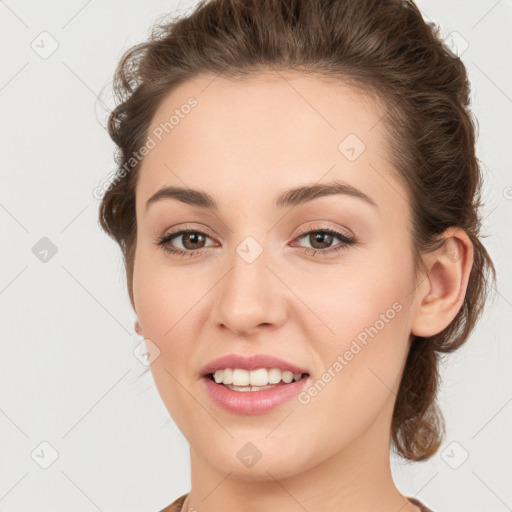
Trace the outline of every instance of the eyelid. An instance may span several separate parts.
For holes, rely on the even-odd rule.
[[[354,239],[355,235],[347,228],[331,225],[328,221],[310,221],[313,222],[318,222],[319,224],[313,226],[309,225],[301,228],[295,236],[293,240],[312,231],[321,231],[327,229],[332,229],[339,232],[347,238]],[[211,238],[215,238],[215,236],[209,228],[203,224],[186,224],[176,227],[178,228],[167,231],[161,236],[157,237],[157,240],[188,230],[202,232]],[[197,229],[197,225],[202,226]]]
[[[354,239],[355,235],[351,231],[346,228],[331,225],[331,224],[325,221],[311,221],[314,222],[318,222],[319,224],[311,226],[306,226],[305,228],[301,228],[296,236],[296,238],[308,233],[316,231],[323,231],[327,229],[331,229],[338,232],[347,238]]]
[[[180,232],[189,230],[190,231],[194,231],[201,232],[207,235],[211,238],[215,238],[216,236],[208,227],[202,224],[193,224],[188,223],[182,224],[175,228],[171,228],[168,232],[167,229],[161,237],[166,237],[171,235],[180,233]]]
[[[352,246],[357,246],[359,242],[352,234],[346,235],[343,228],[334,228],[328,225],[324,222],[314,227],[303,228],[295,237],[292,242],[299,240],[312,233],[324,232],[329,234],[341,242],[327,249],[317,249],[298,246],[298,249],[305,254],[316,256],[316,254],[322,254],[321,258],[337,255]],[[155,240],[155,244],[161,248],[164,252],[181,257],[188,257],[201,256],[206,249],[212,246],[206,246],[197,250],[188,250],[177,248],[171,248],[167,246],[174,238],[178,238],[188,233],[199,233],[211,239],[216,237],[208,235],[209,229],[201,230],[194,227],[181,226],[163,235]],[[215,246],[215,242],[211,245]]]

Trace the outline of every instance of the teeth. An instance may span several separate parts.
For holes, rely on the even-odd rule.
[[[271,369],[269,372],[269,378],[268,383],[272,384],[276,384],[280,382],[282,375],[282,374],[281,370],[277,369]]]
[[[226,370],[221,370],[222,374],[221,379],[224,384],[232,384],[233,382],[233,370],[231,369],[224,369]]]
[[[278,384],[281,380],[286,384],[300,379],[302,374],[294,374],[290,371],[282,371],[279,369],[270,369],[262,368],[255,370],[249,371],[242,369],[229,369],[217,370],[214,374],[214,379],[216,383],[220,384],[238,386],[242,386],[245,388],[236,388],[240,391],[251,391],[253,386],[258,389],[265,386]]]
[[[282,379],[285,383],[289,383],[292,382],[294,376],[292,372],[290,371],[284,371],[282,375]]]
[[[276,387],[275,385],[259,386],[236,386],[229,384],[228,385],[224,385],[228,388],[235,391],[247,392],[250,391],[258,391],[262,390],[269,389]]]

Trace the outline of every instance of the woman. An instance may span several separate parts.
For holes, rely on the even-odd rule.
[[[119,243],[124,255],[129,296],[137,317],[136,330],[146,341],[153,377],[166,408],[190,444],[192,490],[167,507],[165,511],[276,510],[384,512],[432,510],[419,500],[399,493],[390,471],[390,447],[407,460],[424,461],[436,453],[443,441],[444,424],[436,403],[439,355],[456,350],[466,341],[483,308],[495,266],[479,238],[480,177],[465,65],[444,46],[435,28],[425,23],[413,2],[396,0],[214,0],[200,3],[191,14],[156,26],[150,40],[125,53],[114,76],[119,103],[109,118],[109,132],[117,147],[118,175],[102,199],[100,224]]]

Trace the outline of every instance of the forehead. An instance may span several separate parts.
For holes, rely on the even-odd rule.
[[[137,187],[137,203],[143,202],[163,185],[175,185],[225,193],[256,193],[275,188],[281,189],[321,180],[342,179],[367,191],[368,196],[382,188],[382,173],[389,174],[387,134],[383,123],[384,111],[381,102],[338,80],[329,80],[295,72],[271,72],[236,80],[215,76],[201,76],[183,83],[165,97],[152,119],[148,134],[156,143],[143,160]]]

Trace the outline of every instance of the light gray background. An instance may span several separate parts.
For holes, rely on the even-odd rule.
[[[125,286],[120,250],[97,226],[98,201],[91,192],[114,169],[113,146],[103,126],[113,102],[111,94],[103,94],[104,108],[96,96],[109,83],[121,52],[146,38],[154,21],[165,12],[186,12],[195,2],[121,0],[104,2],[98,0],[50,2],[0,0],[0,141],[0,223],[3,242],[0,246],[0,320],[2,325],[0,367],[0,512],[28,512],[157,511],[190,489],[188,446],[161,403],[150,373],[138,378],[145,368],[132,353],[140,341],[133,328],[134,319]],[[511,465],[512,398],[511,355],[512,282],[509,264],[511,252],[512,186],[509,119],[512,114],[512,79],[510,49],[512,45],[512,2],[508,0],[438,0],[418,2],[425,16],[440,23],[446,37],[456,30],[469,45],[462,55],[472,81],[474,110],[479,122],[478,153],[485,171],[485,243],[497,266],[499,283],[495,297],[465,348],[445,359],[440,400],[447,424],[447,441],[439,453],[427,462],[406,464],[393,458],[393,473],[401,492],[418,497],[438,512],[504,512],[512,509]],[[42,263],[32,249],[45,236],[57,247],[57,253]],[[51,38],[42,33],[46,30],[59,45],[53,54],[43,59],[39,53],[51,48]],[[46,470],[40,464],[49,463],[53,448],[59,456]],[[456,51],[463,50],[464,40],[457,38]]]

